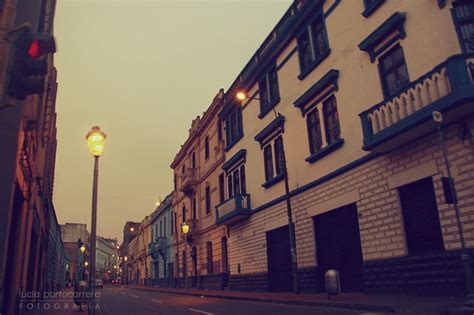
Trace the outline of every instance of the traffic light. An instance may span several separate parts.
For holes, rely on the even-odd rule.
[[[10,79],[8,89],[8,94],[13,97],[23,100],[29,95],[42,93],[44,89],[44,77],[47,72],[47,58],[43,55],[56,52],[56,47],[53,35],[42,33],[35,33],[28,30],[20,34],[14,42],[14,46],[15,50],[10,70]]]

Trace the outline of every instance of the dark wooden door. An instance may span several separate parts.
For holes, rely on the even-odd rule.
[[[293,291],[292,279],[291,264],[289,233],[288,225],[268,232],[266,233],[267,247],[268,270],[269,290],[275,292]]]
[[[346,292],[354,292],[361,291],[363,286],[362,252],[361,250],[360,237],[356,204],[352,204],[322,214],[314,217],[314,221],[316,245],[316,249],[318,265],[318,287],[320,291],[325,291],[324,275],[327,270],[332,269],[338,270],[340,277],[341,287],[341,291]]]
[[[429,177],[398,188],[404,221],[406,240],[409,254],[416,254],[444,250],[444,245],[441,230],[433,183],[431,177]]]

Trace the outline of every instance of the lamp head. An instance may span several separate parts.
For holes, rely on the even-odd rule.
[[[246,93],[242,91],[240,91],[236,93],[236,98],[241,101],[246,101],[244,100],[248,99],[248,97]]]
[[[82,253],[84,253],[86,249],[86,247],[83,243],[80,247],[81,254]]]
[[[127,256],[123,256],[125,257],[123,258],[126,263],[128,261],[128,257]]]
[[[98,157],[103,153],[105,144],[106,136],[106,134],[99,129],[101,128],[97,126],[93,126],[91,130],[87,133],[86,138],[90,153],[95,157]]]
[[[189,232],[189,228],[190,228],[188,224],[185,222],[184,221],[181,225],[182,232],[185,234],[187,234]]]
[[[443,116],[441,112],[437,111],[433,111],[432,113],[432,117],[434,121],[438,123],[442,123],[443,119]]]

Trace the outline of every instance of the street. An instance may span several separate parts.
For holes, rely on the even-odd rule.
[[[346,310],[334,308],[324,308],[304,306],[279,304],[260,302],[201,297],[176,294],[129,289],[113,286],[107,286],[103,289],[99,289],[100,297],[96,314],[170,314],[177,315],[181,314],[185,315],[200,314],[216,315],[223,314],[229,315],[236,314],[260,315],[265,314],[293,315],[318,314],[342,315],[357,314],[377,314],[372,312],[352,310]],[[26,312],[25,314],[60,314],[79,313],[78,309],[74,310],[70,310],[59,309],[54,311],[45,309]],[[86,314],[87,310],[84,307],[83,314]]]

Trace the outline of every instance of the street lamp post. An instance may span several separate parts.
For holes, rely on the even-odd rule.
[[[183,270],[185,277],[185,284],[186,292],[188,292],[188,282],[187,263],[187,235],[189,231],[189,225],[185,222],[183,222],[181,226],[183,234],[184,234],[184,240],[185,258],[183,263],[184,267],[184,270]]]
[[[77,260],[81,262],[79,263],[78,264],[78,273],[77,280],[79,281],[83,280],[83,270],[82,263],[84,255],[86,248],[86,247],[81,241],[81,245],[79,249],[81,254],[80,255],[80,261],[79,259]]]
[[[127,265],[128,257],[126,256],[124,256],[124,271],[125,275],[124,280],[126,286],[128,283],[128,276]]]
[[[93,126],[91,130],[87,133],[86,138],[89,150],[94,157],[94,167],[93,184],[92,207],[91,230],[91,253],[90,257],[91,263],[89,279],[89,285],[92,297],[92,307],[89,307],[89,314],[95,314],[95,289],[96,267],[96,234],[97,212],[97,199],[99,163],[99,158],[103,152],[106,138],[106,134],[100,130],[99,126]]]
[[[449,163],[447,149],[445,145],[442,129],[443,115],[437,111],[433,111],[432,114],[433,120],[435,121],[439,138],[441,148],[443,153],[444,161],[447,172],[452,203],[454,208],[459,232],[462,251],[461,257],[460,257],[463,267],[466,286],[466,299],[467,297],[466,305],[473,307],[474,305],[474,287],[472,265],[471,266],[472,259],[467,248],[465,243],[463,227],[460,216],[460,213],[457,202],[457,197]]]
[[[297,264],[296,241],[295,230],[292,215],[291,201],[289,189],[288,173],[287,168],[285,149],[283,144],[282,149],[282,158],[280,161],[284,177],[285,193],[285,197],[287,209],[288,225],[289,229],[290,251],[291,264],[293,285],[293,290],[295,294],[299,294],[299,288],[297,270]],[[236,94],[236,98],[241,101],[244,101],[250,99],[258,100],[267,104],[270,105],[268,101],[254,97],[250,98],[248,96],[245,92],[240,91]],[[275,119],[282,115],[277,113],[276,111],[272,106],[272,109],[275,115]]]

